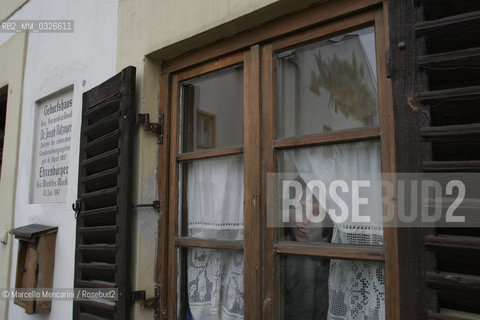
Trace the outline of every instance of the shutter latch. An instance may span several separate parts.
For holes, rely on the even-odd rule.
[[[146,308],[154,308],[154,319],[156,320],[160,320],[161,318],[161,284],[160,286],[159,284],[154,286],[154,297],[146,298],[146,294],[145,290],[143,290],[133,291],[131,297],[132,303],[136,302],[137,301],[143,301],[143,307]]]
[[[149,114],[136,114],[136,122],[139,123],[143,124],[145,132],[146,131],[150,131],[155,133],[157,137],[157,140],[158,144],[162,145],[163,144],[164,136],[164,115],[165,114],[161,113],[158,118],[158,123],[150,123],[149,118]]]
[[[144,207],[152,207],[158,211],[156,212],[160,212],[161,205],[161,201],[160,200],[156,200],[149,204],[135,204],[131,206],[135,208]]]
[[[81,200],[76,200],[76,202],[72,204],[72,209],[75,213],[75,217],[76,219],[81,209]]]

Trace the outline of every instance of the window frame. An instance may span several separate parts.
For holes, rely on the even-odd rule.
[[[169,278],[168,287],[168,296],[172,297],[177,294],[178,248],[191,248],[195,247],[234,250],[244,250],[244,271],[258,263],[260,249],[259,232],[251,229],[260,226],[260,221],[253,222],[254,217],[259,217],[259,206],[255,204],[259,193],[260,173],[259,155],[260,137],[249,128],[259,128],[259,88],[251,83],[259,83],[259,52],[258,45],[256,50],[238,52],[177,73],[172,76],[171,86],[171,132],[169,189],[169,214],[168,241],[172,244],[168,248],[168,256],[169,260],[168,269]],[[199,239],[177,236],[178,232],[179,193],[179,167],[181,163],[203,159],[209,159],[238,155],[243,155],[244,167],[244,204],[253,203],[253,206],[244,205],[244,240],[221,240]],[[243,145],[204,151],[180,152],[181,120],[181,86],[182,82],[233,66],[240,64],[243,63],[244,77],[243,90],[244,94]],[[168,314],[177,315],[177,299],[171,299],[168,303]],[[244,276],[245,282],[255,283],[260,277],[260,271],[251,277],[257,277],[257,280],[248,278],[246,272]],[[251,300],[245,299],[245,310]],[[256,117],[244,116],[257,113]]]
[[[299,144],[303,146],[314,145],[335,141],[357,141],[374,138],[380,140],[382,172],[395,173],[395,153],[391,83],[387,77],[385,52],[388,48],[387,7],[385,1],[375,0],[352,1],[348,0],[327,2],[305,11],[279,19],[233,37],[196,50],[163,63],[160,80],[160,112],[166,115],[164,138],[165,143],[159,147],[158,170],[159,197],[169,201],[162,201],[162,214],[159,222],[156,275],[158,282],[162,284],[162,315],[171,319],[176,319],[176,245],[209,247],[213,245],[233,249],[240,249],[240,243],[231,243],[180,239],[174,236],[177,230],[176,219],[172,219],[178,212],[178,160],[183,161],[244,153],[244,167],[249,166],[249,173],[244,172],[245,204],[245,222],[243,250],[245,255],[244,274],[246,292],[245,297],[245,319],[278,319],[277,282],[270,280],[277,274],[276,263],[278,249],[285,252],[297,249],[292,247],[275,245],[275,234],[273,230],[266,228],[265,172],[275,172],[275,150]],[[274,139],[274,131],[276,124],[274,117],[275,90],[274,86],[275,68],[272,62],[274,51],[370,25],[375,25],[375,37],[379,110],[379,127],[320,134],[309,137]],[[244,117],[244,146],[221,151],[213,150],[178,154],[179,109],[180,105],[179,82],[233,65],[239,58],[244,62],[244,115],[250,115]],[[386,292],[386,319],[399,319],[398,246],[396,229],[386,224],[384,231],[384,247],[364,250],[347,246],[340,250],[347,256],[385,262]],[[305,251],[324,256],[339,257],[332,245],[320,252],[315,248]]]
[[[393,116],[390,81],[387,77],[385,56],[383,54],[386,50],[386,33],[383,11],[379,8],[367,11],[302,31],[290,36],[278,39],[262,46],[262,61],[263,71],[262,75],[263,142],[263,164],[264,172],[277,172],[277,152],[286,149],[375,140],[380,141],[381,167],[384,179],[393,179],[390,173],[395,171],[394,163]],[[313,42],[342,34],[346,32],[369,26],[374,26],[376,52],[379,124],[374,127],[367,127],[356,129],[351,129],[334,132],[282,138],[275,138],[276,126],[276,88],[275,53]],[[384,245],[363,247],[359,245],[333,244],[295,244],[291,242],[277,240],[277,230],[268,227],[265,234],[264,273],[265,300],[271,304],[271,319],[279,319],[279,299],[274,298],[279,296],[279,274],[277,257],[272,257],[271,252],[277,254],[292,254],[316,257],[338,258],[381,262],[385,263],[386,297],[386,319],[396,319],[398,302],[393,294],[398,288],[398,283],[393,280],[398,274],[398,265],[395,261],[397,247],[396,238],[396,229],[391,225],[384,224]],[[268,191],[264,185],[264,195]]]

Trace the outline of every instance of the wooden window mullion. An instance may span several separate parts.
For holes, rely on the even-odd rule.
[[[262,151],[263,183],[262,212],[267,212],[267,202],[268,192],[266,180],[267,173],[274,172],[276,167],[276,157],[273,145],[276,124],[275,117],[275,87],[274,83],[275,75],[275,61],[273,58],[273,47],[270,43],[262,48],[262,128],[263,146]],[[264,233],[263,256],[263,299],[264,319],[272,320],[279,319],[278,310],[277,287],[278,289],[278,278],[277,257],[273,254],[274,250],[274,243],[276,239],[277,229],[273,228],[266,228]]]
[[[170,320],[176,318],[177,310],[177,251],[177,247],[173,245],[175,236],[178,229],[178,197],[179,191],[178,187],[179,171],[177,160],[177,155],[179,152],[179,125],[180,105],[179,84],[178,75],[173,75],[172,79],[171,96],[171,119],[170,123],[171,127],[170,142],[171,140],[170,153],[170,179],[168,222],[168,259],[168,299],[168,312]]]
[[[260,48],[258,44],[249,49],[245,54],[244,61],[245,75],[244,80],[244,168],[245,172],[244,189],[244,216],[245,228],[244,233],[245,237],[244,264],[244,279],[245,283],[244,287],[245,293],[244,309],[246,319],[261,319],[261,300],[262,296],[261,279],[261,250],[262,220],[260,208],[261,202],[260,197],[261,175],[261,160],[260,147],[261,143],[260,132]]]

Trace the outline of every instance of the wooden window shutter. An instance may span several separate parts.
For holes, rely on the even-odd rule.
[[[132,203],[132,138],[135,115],[134,97],[135,93],[135,67],[127,67],[118,74],[96,87],[83,94],[83,103],[79,166],[78,199],[76,204],[77,218],[75,262],[75,288],[118,288],[118,300],[114,303],[95,300],[74,302],[73,319],[129,319],[131,281],[130,280],[130,249],[131,245],[130,218]]]
[[[480,74],[478,70],[480,53],[480,5],[478,1],[394,0],[389,2],[390,14],[390,30],[392,65],[392,79],[395,110],[397,172],[480,172],[480,112],[478,106],[480,102]],[[424,319],[451,320],[476,319],[480,314],[480,228],[434,228],[428,229],[398,229],[401,261],[399,266],[401,289],[401,319]]]

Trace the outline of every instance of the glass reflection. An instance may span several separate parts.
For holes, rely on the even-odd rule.
[[[241,145],[243,142],[243,67],[240,65],[234,67],[190,80],[182,84],[182,152],[204,151],[206,150]]]
[[[288,137],[366,127],[378,125],[378,103],[377,94],[374,28],[372,27],[279,53],[277,57],[277,73],[278,137]]]

